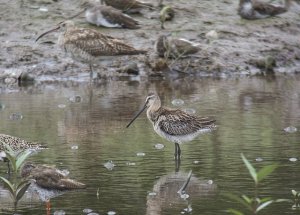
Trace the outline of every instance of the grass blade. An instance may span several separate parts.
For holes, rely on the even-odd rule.
[[[242,152],[241,154],[241,158],[242,156],[243,161],[245,164],[247,168],[255,183],[256,184],[258,183],[257,174],[255,169],[252,165],[243,154]]]

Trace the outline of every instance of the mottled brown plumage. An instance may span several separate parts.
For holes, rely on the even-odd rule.
[[[135,0],[104,0],[105,4],[113,7],[127,13],[139,13],[142,9],[149,8],[153,8],[153,5],[149,3],[139,1]],[[103,0],[102,1],[103,3]]]
[[[98,26],[102,26],[112,28],[121,28],[136,29],[140,28],[138,21],[137,21],[128,15],[123,13],[122,12],[122,11],[116,9],[110,6],[99,5],[94,2],[90,1],[83,3],[82,7],[85,8],[85,14],[86,20],[90,23]]]
[[[40,143],[36,142],[30,142],[17,137],[12,136],[4,134],[0,134],[0,151],[4,151],[5,149],[4,143],[10,146],[15,152],[19,152],[26,149],[35,150],[43,149],[48,148]]]
[[[164,138],[174,143],[175,143],[175,158],[180,160],[180,149],[179,144],[190,141],[197,137],[199,134],[213,130],[216,126],[215,125],[215,120],[207,117],[200,117],[193,115],[187,113],[183,111],[178,109],[176,110],[164,107],[162,107],[160,99],[158,95],[151,93],[146,99],[144,107],[138,113],[130,122],[127,126],[128,128],[134,120],[147,108],[147,115],[148,119],[152,122],[155,132]]]
[[[76,60],[85,63],[89,64],[91,71],[90,75],[92,80],[92,64],[99,64],[99,61],[103,58],[124,55],[132,55],[143,54],[147,52],[143,50],[138,50],[131,46],[118,39],[112,37],[101,33],[96,30],[87,28],[79,28],[75,26],[73,22],[68,20],[59,24],[59,26],[51,30],[44,33],[37,38],[36,41],[40,39],[43,36],[49,33],[60,29],[62,32],[59,37],[58,42],[59,46],[72,56]]]
[[[290,6],[291,0],[285,0],[285,5],[279,5],[268,3],[252,0],[240,0],[238,11],[238,13],[242,18],[251,20],[256,19],[261,19],[269,17],[278,15],[288,11],[288,10]]]
[[[161,57],[170,58],[177,58],[191,54],[197,53],[200,49],[200,44],[192,42],[188,40],[181,38],[169,38],[165,35],[160,35],[157,40],[155,44],[155,50],[157,54]]]

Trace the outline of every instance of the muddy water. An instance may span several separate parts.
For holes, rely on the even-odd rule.
[[[253,184],[240,158],[242,152],[258,168],[276,161],[281,166],[261,185],[259,194],[276,198],[292,198],[291,189],[299,189],[299,161],[291,162],[290,158],[300,159],[299,131],[295,133],[287,133],[282,130],[290,125],[299,128],[300,120],[300,76],[293,77],[225,79],[181,79],[145,82],[125,81],[113,81],[93,86],[69,82],[61,84],[37,84],[33,86],[15,88],[1,87],[0,101],[2,109],[0,111],[0,132],[34,141],[41,141],[48,145],[49,149],[31,157],[32,162],[54,164],[59,168],[69,170],[71,177],[87,184],[88,189],[78,192],[70,192],[51,200],[52,207],[51,213],[62,209],[68,214],[83,214],[83,210],[88,208],[101,214],[114,211],[118,214],[159,214],[169,215],[186,213],[185,208],[192,207],[192,214],[224,214],[227,208],[243,208],[223,197],[222,192],[238,192],[249,195],[253,195]],[[182,99],[185,103],[179,108],[190,108],[196,111],[196,115],[213,115],[217,119],[218,129],[182,146],[182,160],[179,172],[175,173],[175,167],[173,157],[174,145],[162,139],[155,134],[144,113],[129,129],[124,128],[135,112],[140,108],[148,91],[157,91],[166,106],[174,107],[171,102],[175,99]],[[45,214],[44,204],[29,196],[20,203],[20,214]],[[269,207],[267,214],[297,214],[291,209],[292,203],[281,203]],[[189,198],[185,200],[180,198],[177,192],[191,169],[193,176],[187,190]],[[6,196],[1,194],[1,210],[6,211],[10,206]],[[20,113],[24,118],[11,120],[10,116],[14,113]],[[115,166],[111,171],[103,165],[110,160]],[[159,143],[164,145],[164,149],[157,149],[153,146]],[[5,174],[5,165],[0,164],[1,175]]]

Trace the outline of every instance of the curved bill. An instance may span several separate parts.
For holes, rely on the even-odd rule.
[[[138,118],[138,117],[146,108],[147,107],[146,104],[144,106],[134,117],[127,125],[126,128],[127,128],[133,123],[136,118]]]
[[[55,28],[41,34],[35,41],[36,42],[42,37],[49,33],[50,33],[59,29],[61,27],[59,26]]]

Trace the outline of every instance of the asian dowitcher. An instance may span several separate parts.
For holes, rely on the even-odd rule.
[[[140,23],[128,15],[123,13],[122,12],[122,11],[116,9],[110,6],[99,5],[92,1],[88,1],[88,2],[83,3],[82,6],[84,9],[83,11],[72,17],[73,18],[83,13],[85,13],[85,17],[87,21],[88,22],[95,25],[100,26],[111,28],[121,28],[136,29],[140,28],[139,24]]]
[[[38,151],[44,149],[48,148],[47,147],[37,142],[30,142],[17,137],[12,136],[4,134],[0,134],[0,160],[2,160],[6,162],[8,162],[8,170],[10,173],[10,169],[8,160],[6,157],[6,152],[5,154],[6,147],[5,149],[5,144],[9,146],[16,154],[20,152],[25,150],[29,150],[32,152]]]
[[[61,195],[65,192],[71,190],[78,189],[82,189],[86,188],[86,185],[82,183],[69,178],[68,179],[68,174],[54,167],[45,165],[38,165],[31,163],[25,163],[21,169],[21,176],[26,179],[31,179],[31,184],[28,190],[31,192],[37,193],[42,201],[46,202],[46,208],[48,213],[50,210],[50,199]]]
[[[128,55],[134,55],[143,54],[147,52],[143,50],[138,50],[131,46],[118,39],[112,37],[101,33],[96,30],[87,28],[80,28],[76,27],[72,21],[68,20],[60,23],[57,27],[46,32],[40,35],[36,40],[37,41],[42,37],[47,34],[51,32],[61,30],[61,33],[58,39],[58,43],[61,48],[66,52],[70,54],[73,59],[88,64],[90,68],[90,81],[93,77],[93,70],[92,68],[93,64],[99,64],[102,59],[112,58],[117,56]]]
[[[177,58],[196,53],[200,50],[200,44],[192,42],[188,40],[181,38],[169,38],[165,35],[160,35],[157,40],[155,44],[155,50],[157,54],[161,57],[170,58]]]
[[[156,133],[162,137],[175,144],[175,159],[178,160],[180,159],[181,150],[179,144],[191,141],[199,135],[199,134],[213,130],[216,126],[215,125],[215,120],[207,117],[200,117],[189,114],[181,110],[177,109],[173,109],[162,107],[160,97],[152,92],[148,96],[143,107],[129,123],[126,127],[128,128],[139,115],[147,108],[147,117],[151,122]]]
[[[257,19],[261,19],[269,17],[278,15],[288,11],[288,10],[290,6],[291,0],[285,0],[285,4],[283,5],[279,5],[268,3],[261,2],[253,0],[240,0],[238,11],[238,13],[242,18],[252,20]]]
[[[148,3],[136,0],[102,0],[103,3],[104,1],[106,5],[111,6],[124,12],[129,13],[138,13],[143,9],[147,8],[152,9],[153,7],[154,6],[150,3]]]

